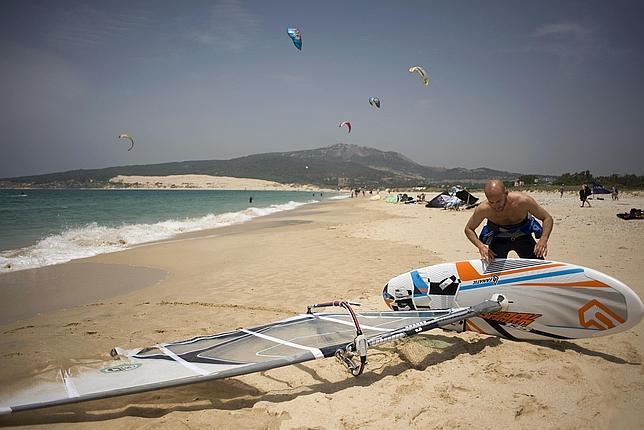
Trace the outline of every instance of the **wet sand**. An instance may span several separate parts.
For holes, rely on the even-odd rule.
[[[110,264],[94,263],[86,261],[74,261],[68,263],[36,269],[24,270],[0,275],[0,324],[29,318],[41,313],[92,303],[153,285],[165,278],[166,272],[161,270]]]

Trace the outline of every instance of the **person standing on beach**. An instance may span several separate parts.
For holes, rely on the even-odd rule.
[[[543,259],[547,253],[547,243],[553,227],[553,220],[550,214],[543,208],[530,196],[522,192],[509,192],[501,180],[489,180],[486,184],[484,190],[487,200],[478,206],[467,223],[464,230],[466,237],[478,248],[482,261],[489,262],[497,258],[505,258],[512,249],[522,258],[533,258]],[[478,238],[475,230],[486,218],[487,222]],[[543,226],[535,218],[542,220]],[[533,232],[538,241],[533,240]]]
[[[564,190],[564,186],[562,185],[559,190],[560,192],[560,198],[563,198]]]
[[[590,203],[588,200],[589,195],[590,196],[591,192],[590,187],[589,189],[588,185],[584,184],[581,188],[579,192],[580,199],[582,203],[581,202],[581,207],[583,207],[587,203],[589,208],[590,207],[591,207]]]

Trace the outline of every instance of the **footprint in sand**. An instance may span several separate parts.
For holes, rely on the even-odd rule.
[[[529,398],[524,398],[520,401],[518,406],[515,410],[515,419],[523,416],[531,415],[535,413],[542,412],[548,409],[548,406],[538,401],[532,396]]]
[[[32,325],[28,325],[26,326],[25,326],[9,330],[4,332],[4,334],[8,334],[16,332],[22,330],[36,327]]]

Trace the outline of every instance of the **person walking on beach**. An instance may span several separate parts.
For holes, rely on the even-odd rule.
[[[560,192],[560,198],[563,198],[564,190],[564,186],[562,186],[564,185],[560,186],[559,190]]]
[[[522,258],[534,258],[543,259],[547,253],[547,243],[553,227],[553,220],[550,214],[543,208],[530,196],[522,192],[509,192],[501,180],[489,180],[486,184],[484,190],[487,200],[476,207],[464,230],[466,236],[474,246],[478,248],[482,261],[489,262],[496,258],[506,258],[509,251],[513,250]],[[486,218],[487,222],[478,238],[475,230]],[[535,218],[542,220],[543,226]],[[532,234],[538,239],[536,243]]]
[[[589,208],[590,207],[591,207],[590,203],[588,200],[589,195],[590,197],[591,191],[587,184],[584,184],[581,188],[579,192],[580,199],[582,203],[581,202],[581,207],[583,207],[587,203]]]

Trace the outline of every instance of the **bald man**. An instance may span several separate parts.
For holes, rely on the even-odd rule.
[[[513,250],[522,258],[536,258],[543,259],[547,253],[547,243],[553,227],[553,220],[550,214],[544,209],[529,195],[519,192],[508,192],[501,180],[491,180],[486,183],[484,190],[487,200],[476,207],[464,230],[466,237],[478,248],[482,260],[488,262],[496,258],[506,258],[509,251]],[[487,218],[487,222],[478,238],[475,230],[480,224]],[[542,227],[535,218],[542,220]],[[539,241],[534,242],[533,233]]]

